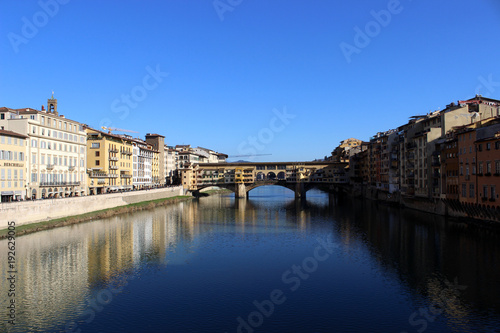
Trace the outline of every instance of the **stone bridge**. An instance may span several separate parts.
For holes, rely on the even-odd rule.
[[[216,163],[196,164],[188,168],[183,169],[181,174],[183,187],[188,192],[197,192],[205,188],[215,186],[228,189],[234,192],[237,198],[246,197],[249,191],[259,186],[272,185],[282,186],[294,191],[297,198],[304,197],[308,190],[315,187],[325,190],[334,190],[348,182],[345,168],[348,163],[328,162],[260,162],[254,163],[247,162],[243,163]]]

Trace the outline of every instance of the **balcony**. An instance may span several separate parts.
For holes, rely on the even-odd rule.
[[[108,167],[110,168],[108,169],[115,170],[116,170],[120,167],[113,165]]]
[[[47,164],[46,168],[47,170],[51,170],[54,169],[54,164]]]
[[[69,171],[74,171],[76,168],[76,166],[74,166],[70,165],[68,168]]]
[[[91,172],[90,175],[91,178],[106,178],[107,176],[107,174],[102,172]]]
[[[118,157],[110,156],[109,159],[111,161],[118,161]]]
[[[124,178],[130,178],[133,176],[129,174],[121,174],[121,177]]]
[[[41,187],[48,186],[52,187],[59,186],[79,186],[80,184],[80,182],[60,181],[52,181],[46,182],[46,181],[44,182],[40,182],[39,186]]]

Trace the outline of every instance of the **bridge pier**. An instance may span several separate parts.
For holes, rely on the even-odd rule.
[[[235,185],[235,198],[246,198],[247,196],[247,192],[244,183],[238,183],[236,184]]]
[[[302,182],[297,182],[295,188],[295,198],[301,198],[305,199],[306,197],[305,184]]]

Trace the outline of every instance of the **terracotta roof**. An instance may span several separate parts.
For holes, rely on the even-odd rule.
[[[29,138],[28,136],[15,132],[7,130],[4,130],[0,129],[0,134],[3,135],[13,136],[23,138]]]

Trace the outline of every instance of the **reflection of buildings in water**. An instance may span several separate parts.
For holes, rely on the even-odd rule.
[[[43,232],[24,236],[16,239],[16,265],[17,269],[15,298],[16,302],[16,328],[22,331],[50,331],[54,322],[63,322],[67,320],[68,312],[60,309],[75,309],[82,306],[83,300],[87,292],[87,269],[88,265],[86,253],[87,241],[81,234],[75,232],[75,228],[68,227],[53,230],[49,233]],[[0,260],[1,279],[0,290],[2,297],[7,297],[9,284],[5,282],[9,270],[7,260]],[[1,240],[0,245],[0,252],[1,258],[6,258],[7,240]],[[30,326],[24,329],[25,324]]]
[[[455,329],[462,327],[466,324],[469,313],[466,307],[462,303],[459,296],[463,291],[467,289],[467,286],[460,285],[458,279],[451,281],[446,280],[442,281],[435,277],[428,279],[427,286],[427,292],[433,307],[431,315],[446,315],[446,317],[450,319],[450,325],[456,325]]]
[[[411,290],[424,291],[429,290],[429,302],[433,301],[431,294],[438,295],[442,290],[429,283],[429,279],[437,273],[453,282],[457,276],[459,284],[467,286],[466,290],[461,293],[460,300],[474,302],[480,300],[483,307],[500,311],[498,300],[500,289],[498,278],[500,274],[500,235],[497,230],[491,230],[470,224],[460,223],[454,220],[409,209],[400,209],[378,204],[367,200],[345,200],[341,211],[337,212],[333,210],[341,230],[350,229],[350,238],[359,244],[363,243],[367,244],[366,248],[379,264],[384,273],[393,274],[410,286]],[[450,303],[449,317],[463,324],[465,313],[460,303]],[[342,239],[347,234],[343,230]],[[439,291],[431,292],[430,289]]]

